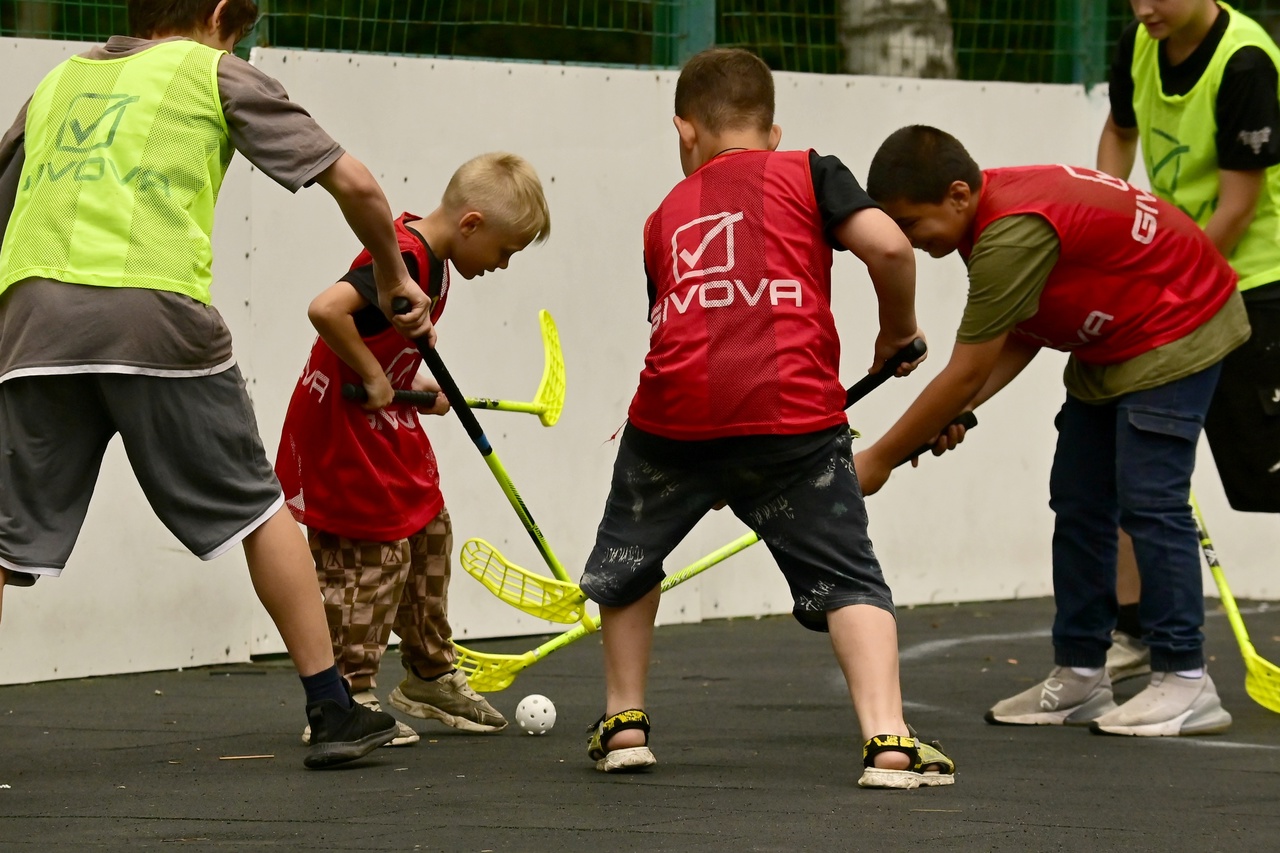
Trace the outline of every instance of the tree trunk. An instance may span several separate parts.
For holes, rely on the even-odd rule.
[[[954,78],[956,74],[952,29],[946,0],[842,0],[841,40],[845,53],[845,69],[847,73],[920,78]]]
[[[20,37],[28,37],[47,38],[51,36],[53,30],[54,14],[54,3],[49,0],[28,0],[17,3],[15,34]]]

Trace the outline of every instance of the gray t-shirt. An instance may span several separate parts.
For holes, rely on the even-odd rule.
[[[149,289],[98,287],[32,278],[11,286],[0,299],[0,381],[21,376],[90,372],[121,372],[169,376],[190,376],[216,373],[234,365],[230,333],[218,310],[182,295]],[[262,172],[293,193],[306,186],[342,156],[343,150],[302,107],[292,102],[280,83],[233,55],[223,55],[218,68],[219,93],[232,145]],[[12,212],[25,155],[24,144],[26,105],[0,141],[0,236],[4,232]],[[117,36],[81,55],[92,60],[114,59],[135,54],[159,42]]]

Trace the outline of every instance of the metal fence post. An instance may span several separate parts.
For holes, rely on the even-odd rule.
[[[665,67],[680,67],[689,58],[700,51],[715,44],[716,34],[716,0],[656,0],[654,11],[653,65]]]
[[[1057,13],[1055,47],[1057,58],[1055,78],[1056,82],[1074,82],[1090,87],[1106,80],[1108,61],[1106,41],[1107,0],[1057,0]]]

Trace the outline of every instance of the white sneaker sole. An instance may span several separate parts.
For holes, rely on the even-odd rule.
[[[389,701],[396,708],[409,715],[423,719],[434,719],[458,730],[476,733],[491,733],[501,731],[509,724],[504,720],[501,725],[493,725],[481,724],[461,716],[450,714],[434,706],[409,699],[396,687],[390,695]]]
[[[923,774],[908,770],[896,770],[870,767],[865,769],[858,782],[859,787],[885,789],[903,789],[907,790],[923,787],[945,786],[954,784],[954,774],[927,773]]]
[[[1189,718],[1194,715],[1194,708],[1167,721],[1133,725],[1102,725],[1095,721],[1090,728],[1094,733],[1125,736],[1148,737],[1173,737],[1223,733],[1230,728],[1232,721],[1230,714],[1223,709],[1219,709],[1220,713],[1213,714],[1204,719],[1188,723]]]
[[[599,771],[608,773],[617,772],[635,772],[656,765],[657,761],[650,748],[643,747],[625,748],[611,751],[604,758],[597,760],[595,768]]]

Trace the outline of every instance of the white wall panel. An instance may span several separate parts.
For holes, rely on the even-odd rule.
[[[482,412],[485,430],[554,549],[575,578],[590,549],[617,447],[608,440],[622,424],[648,342],[640,234],[644,218],[680,176],[670,115],[675,75],[669,72],[359,56],[263,50],[254,58],[382,181],[394,209],[425,213],[434,207],[451,172],[469,156],[498,148],[521,153],[539,169],[552,208],[552,240],[515,256],[509,270],[469,282],[456,279],[440,330],[440,351],[466,394],[529,399],[543,368],[536,310],[547,307],[558,321],[568,369],[567,405],[559,425],[546,430],[531,416]],[[250,590],[239,553],[205,565],[186,554],[151,515],[115,447],[66,578],[9,593],[0,643],[0,683],[209,663],[280,649],[279,639]],[[1051,419],[1062,399],[1061,355],[1046,352],[1013,386],[978,412],[982,422],[959,453],[900,471],[869,504],[873,538],[899,604],[1036,596],[1050,593],[1047,477],[1054,440]],[[957,134],[983,166],[1063,161],[1090,165],[1107,107],[1104,92],[1065,87],[778,74],[778,113],[784,145],[840,155],[861,179],[880,140],[902,124],[929,122]],[[269,453],[274,454],[286,403],[314,335],[304,315],[309,299],[340,276],[357,249],[336,208],[320,188],[304,189],[296,199],[238,159],[219,204],[215,301],[232,327]],[[545,572],[534,548],[459,424],[450,417],[428,420],[455,529],[455,548],[468,536],[486,537],[517,563]],[[915,377],[889,383],[851,411],[851,420],[870,440],[883,431],[946,361],[966,292],[962,262],[919,257],[918,311],[934,351]],[[759,544],[667,596],[659,618],[666,622],[790,611],[788,590]],[[1229,511],[1206,450],[1196,484],[1238,596],[1276,597],[1274,519]],[[844,254],[835,262],[835,306],[845,348],[841,369],[849,383],[866,371],[876,308],[869,281],[856,260]],[[451,591],[451,619],[459,639],[542,632],[550,626],[506,608],[458,569]],[[75,48],[61,43],[0,39],[0,115],[11,114],[45,71]],[[671,557],[672,571],[738,536],[744,529],[728,512],[709,515]]]

